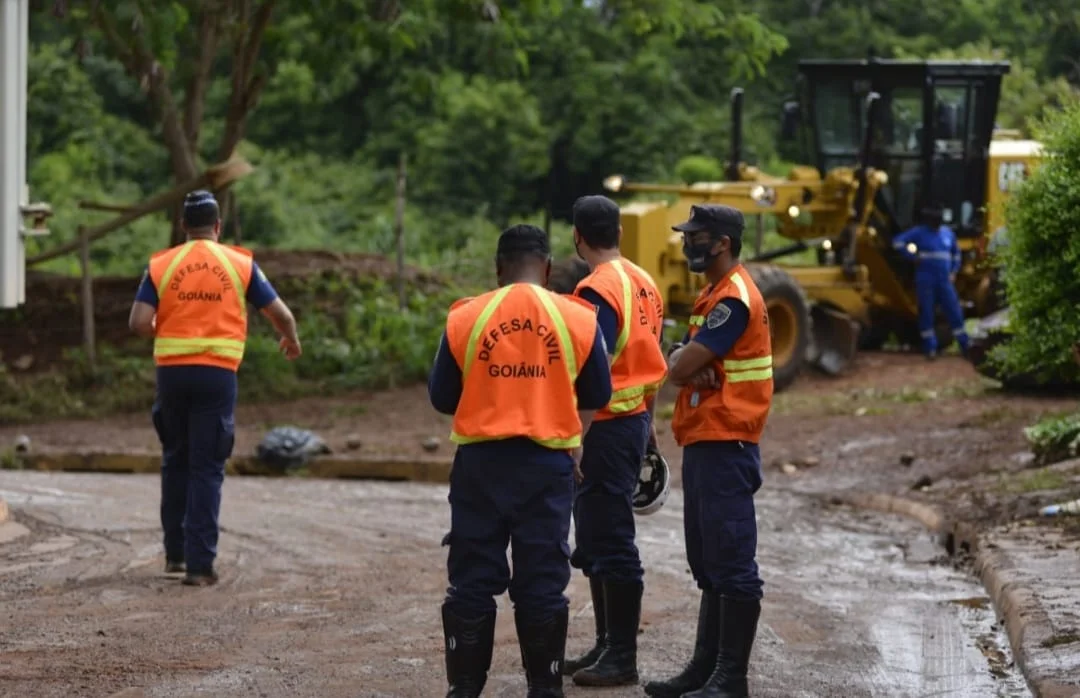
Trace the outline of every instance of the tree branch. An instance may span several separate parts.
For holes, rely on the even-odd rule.
[[[195,67],[186,88],[184,116],[184,131],[191,149],[197,152],[201,128],[205,107],[205,99],[218,49],[220,34],[221,13],[209,10],[204,5],[201,15],[197,41],[199,52]]]
[[[158,111],[163,131],[163,139],[172,161],[174,177],[178,180],[190,179],[196,175],[196,166],[192,152],[181,123],[178,109],[172,94],[167,71],[160,64],[138,34],[126,41],[102,4],[98,4],[93,8],[95,20],[132,77],[138,81]]]
[[[247,117],[256,104],[267,77],[260,73],[255,73],[255,64],[258,58],[262,39],[269,23],[276,0],[265,0],[255,11],[251,18],[249,30],[238,37],[234,49],[232,87],[224,134],[219,151],[219,159],[229,157],[243,136],[246,129]],[[247,19],[246,8],[241,8],[245,14],[239,19],[242,23]]]

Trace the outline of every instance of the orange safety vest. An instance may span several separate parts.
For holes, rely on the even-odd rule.
[[[696,300],[690,320],[689,335],[691,340],[705,323],[711,311],[723,300],[736,297],[749,308],[748,326],[728,354],[715,360],[713,366],[721,385],[715,389],[702,389],[689,385],[682,386],[677,399],[672,424],[672,430],[678,444],[682,446],[704,441],[745,441],[757,444],[765,427],[773,393],[773,375],[770,332],[766,307],[760,292],[745,268],[740,264],[722,281],[711,288],[703,289]]]
[[[462,371],[463,390],[454,418],[450,439],[458,445],[523,436],[551,449],[571,449],[581,445],[582,425],[577,412],[576,377],[591,353],[597,332],[595,307],[579,299],[561,296],[533,284],[517,283],[478,296],[457,301],[451,308],[447,321],[448,348]]]
[[[617,259],[599,265],[576,286],[575,295],[587,288],[594,290],[616,311],[620,332],[612,354],[611,368],[613,391],[610,403],[595,413],[594,422],[646,412],[646,398],[656,393],[662,385],[667,374],[667,364],[660,342],[664,312],[663,299],[652,278],[646,271],[625,259]]]
[[[158,296],[154,350],[155,363],[159,366],[186,365],[204,365],[237,370],[243,357],[247,333],[246,292],[251,279],[253,264],[252,253],[247,250],[206,240],[191,240],[184,244],[155,253],[150,259],[149,274]]]

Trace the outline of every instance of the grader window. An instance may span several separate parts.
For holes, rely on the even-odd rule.
[[[822,82],[816,86],[814,99],[815,109],[814,115],[818,134],[819,148],[826,156],[855,154],[858,146],[858,133],[857,108],[854,101],[850,82],[842,81]]]

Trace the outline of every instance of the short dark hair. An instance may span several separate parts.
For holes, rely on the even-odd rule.
[[[196,230],[214,227],[220,217],[220,211],[217,201],[211,192],[204,190],[197,190],[189,193],[184,199],[182,220],[185,227],[190,230]]]
[[[546,261],[551,259],[551,252],[548,234],[542,229],[536,226],[527,224],[518,224],[505,229],[500,235],[497,246],[496,257],[497,261],[506,265],[516,265],[522,263],[531,257],[537,261]]]
[[[620,214],[618,204],[603,195],[591,195],[578,198],[573,205],[573,226],[589,246],[596,249],[612,249],[619,246]]]

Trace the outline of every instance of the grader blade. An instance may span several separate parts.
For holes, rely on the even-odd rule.
[[[859,326],[850,316],[845,313],[815,304],[811,310],[812,328],[812,340],[808,358],[810,363],[829,375],[839,375],[852,363],[858,348]]]

